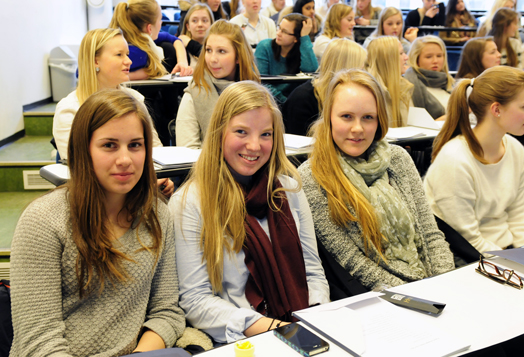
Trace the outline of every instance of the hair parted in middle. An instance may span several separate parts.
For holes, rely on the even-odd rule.
[[[237,81],[250,80],[260,82],[260,75],[255,63],[255,59],[251,48],[247,41],[241,28],[237,25],[221,19],[215,22],[209,29],[201,50],[205,53],[208,42],[211,35],[218,35],[227,38],[231,43],[235,51],[237,61],[235,79]],[[203,87],[207,94],[211,89],[204,78],[204,73],[206,72],[211,75],[211,73],[205,61],[205,55],[200,54],[199,58],[193,74],[193,81],[200,91]]]
[[[267,189],[269,207],[275,211],[279,210],[274,200],[277,196],[285,199],[285,191],[298,192],[301,188],[301,181],[295,167],[288,159],[286,155],[283,135],[285,131],[282,116],[274,99],[267,88],[260,84],[252,81],[241,81],[228,86],[221,94],[214,109],[199,159],[194,166],[187,181],[182,188],[184,201],[191,183],[197,186],[199,195],[202,224],[200,244],[203,252],[203,258],[206,262],[210,282],[214,291],[222,291],[222,282],[224,251],[231,253],[237,253],[242,249],[246,235],[244,224],[246,213],[244,194],[240,185],[233,176],[224,157],[224,140],[225,132],[232,118],[248,111],[266,107],[271,114],[273,121],[273,144],[270,157],[267,163],[268,175],[268,185]],[[274,183],[279,175],[286,175],[295,179],[298,183],[297,187],[292,189],[274,188]]]
[[[184,19],[182,26],[181,35],[185,35],[189,37],[189,38],[193,38],[191,33],[188,29],[187,27],[189,24],[190,19],[192,14],[197,11],[201,10],[205,10],[209,17],[210,23],[210,25],[212,25],[214,21],[214,17],[212,12],[208,5],[205,3],[196,3],[190,7],[185,16]]]
[[[402,16],[402,12],[396,7],[385,7],[381,12],[379,16],[377,28],[372,32],[371,37],[377,37],[385,35],[384,30],[384,24],[386,20],[395,15],[399,15],[402,22],[402,27],[399,32],[398,37],[399,41],[402,40],[402,36],[404,27],[404,21]]]
[[[394,36],[382,36],[371,40],[367,47],[368,55],[366,63],[366,69],[372,74],[388,93],[391,97],[390,120],[390,127],[401,127],[407,125],[407,118],[402,118],[400,106],[401,102],[408,108],[411,98],[413,87],[411,83],[402,77],[399,50],[400,41]]]
[[[342,37],[340,32],[341,28],[341,20],[350,14],[354,9],[350,6],[345,4],[334,4],[329,8],[325,21],[324,19],[322,34],[326,36],[331,39],[335,37]]]
[[[90,142],[94,131],[113,119],[120,118],[131,113],[135,114],[142,124],[144,132],[144,144],[146,151],[143,173],[138,182],[126,196],[123,208],[137,226],[144,223],[153,238],[150,246],[146,246],[138,237],[140,243],[145,250],[152,251],[158,261],[162,238],[161,227],[156,214],[156,207],[159,197],[152,157],[152,121],[145,106],[137,100],[124,89],[104,89],[93,94],[80,107],[73,121],[68,148],[68,163],[71,179],[67,182],[73,240],[79,251],[76,267],[80,298],[97,289],[101,293],[107,280],[112,283],[126,281],[128,277],[123,266],[123,260],[133,260],[125,254],[114,248],[113,241],[115,237],[111,234],[104,204],[104,191],[95,174],[90,151]]]
[[[486,70],[475,79],[472,87],[472,80],[468,79],[460,80],[454,89],[449,100],[447,111],[448,115],[443,127],[435,139],[433,145],[432,160],[434,161],[443,146],[449,141],[458,135],[464,136],[473,155],[478,161],[484,164],[488,164],[487,160],[485,160],[483,150],[472,129],[469,119],[469,108],[477,118],[477,125],[480,125],[487,114],[491,105],[496,102],[503,106],[514,100],[524,89],[524,71],[515,67],[503,66],[496,66]],[[468,98],[467,94],[468,87],[471,87],[471,92]]]
[[[473,38],[467,41],[463,48],[460,56],[458,69],[456,78],[474,78],[480,75],[485,69],[482,60],[485,49],[488,42],[494,42],[494,38],[489,36],[487,37],[479,37]]]
[[[382,249],[382,235],[379,228],[379,224],[373,208],[369,201],[354,187],[344,173],[338,159],[341,154],[333,139],[331,119],[331,113],[337,92],[342,86],[355,85],[360,86],[372,93],[376,100],[378,121],[378,125],[374,140],[383,140],[388,130],[388,116],[383,91],[380,85],[372,75],[365,71],[357,69],[341,70],[335,74],[326,92],[326,97],[322,114],[312,127],[311,132],[315,140],[311,157],[311,165],[312,173],[318,183],[326,192],[331,217],[334,223],[340,227],[344,228],[352,221],[359,221],[362,228],[362,233],[366,254],[372,244],[378,252],[378,258],[385,260]],[[348,207],[349,205],[355,213],[354,215]]]
[[[112,28],[120,28],[129,44],[136,46],[147,54],[148,58],[147,65],[144,69],[147,74],[150,78],[159,77],[168,73],[162,63],[161,59],[157,56],[151,47],[148,38],[144,35],[143,30],[148,24],[155,24],[157,19],[161,12],[159,4],[154,0],[129,0],[126,2],[120,2],[115,7],[113,16],[109,26]]]
[[[81,106],[89,96],[99,90],[100,88],[95,67],[95,60],[101,53],[105,44],[109,41],[117,36],[123,36],[121,29],[104,28],[88,31],[82,40],[80,45],[78,59],[78,76],[77,97]]]
[[[447,56],[446,47],[442,39],[437,36],[431,35],[426,35],[421,37],[416,38],[412,44],[409,53],[408,52],[410,66],[417,72],[423,76],[421,72],[418,63],[419,58],[420,54],[425,46],[429,44],[435,44],[439,46],[443,52],[443,66],[441,72],[445,73],[447,77],[447,90],[449,91],[453,88],[454,80],[449,73]]]
[[[367,51],[360,45],[354,41],[345,38],[331,40],[322,57],[318,71],[319,73],[317,77],[312,81],[314,89],[314,94],[318,101],[319,111],[321,113],[325,97],[326,91],[335,73],[341,70],[354,68],[363,70],[367,55]]]

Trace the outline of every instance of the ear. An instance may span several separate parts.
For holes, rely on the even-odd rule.
[[[152,26],[151,24],[147,24],[146,27],[146,33],[150,35],[151,35],[152,31]]]
[[[502,107],[500,103],[499,102],[495,102],[490,105],[489,112],[495,117],[499,117],[501,114],[501,107]]]

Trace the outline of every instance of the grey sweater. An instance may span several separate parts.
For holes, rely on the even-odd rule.
[[[113,244],[116,248],[132,257],[136,262],[123,262],[130,279],[125,283],[118,283],[114,286],[107,282],[101,295],[93,294],[83,299],[79,299],[75,267],[78,251],[72,239],[69,208],[65,189],[59,189],[36,200],[24,211],[17,226],[12,245],[11,263],[12,307],[14,338],[10,356],[117,356],[131,353],[136,346],[139,336],[145,327],[160,335],[167,347],[171,347],[184,331],[185,321],[183,312],[178,305],[178,279],[176,270],[172,220],[164,203],[158,204],[158,214],[163,236],[163,245],[157,266],[153,254],[143,250],[138,252],[141,247],[137,239],[137,234],[146,246],[151,244],[151,238],[143,223],[138,229],[130,229]]]
[[[311,170],[310,159],[300,166],[299,172],[303,181],[303,188],[311,208],[317,238],[341,265],[367,288],[372,289],[382,284],[395,286],[416,280],[408,269],[408,264],[399,260],[390,260],[386,265],[382,260],[378,266],[376,262],[377,252],[375,248],[370,249],[370,255],[366,258],[361,232],[361,225],[357,222],[349,222],[347,228],[342,228],[335,224],[331,217],[325,190],[321,188],[313,176]],[[392,144],[392,154],[390,166],[387,170],[391,186],[398,191],[409,207],[415,219],[415,227],[422,237],[422,247],[417,251],[429,275],[435,275],[454,269],[453,256],[445,239],[443,233],[438,230],[434,217],[428,204],[424,193],[421,179],[411,158],[405,150]],[[351,211],[354,215],[354,210],[350,207]]]

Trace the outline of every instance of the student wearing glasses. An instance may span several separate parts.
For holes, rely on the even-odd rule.
[[[475,79],[463,79],[456,86],[450,98],[448,117],[434,144],[432,157],[433,162],[428,171],[425,180],[425,190],[434,214],[443,220],[460,234],[476,249],[481,253],[492,250],[499,250],[509,247],[524,246],[524,147],[507,133],[520,136],[524,134],[524,71],[511,67],[497,66],[486,70]],[[472,130],[469,120],[469,109],[477,116],[478,124]]]
[[[318,66],[318,62],[313,51],[313,47],[309,35],[313,26],[310,18],[300,14],[292,13],[284,17],[277,28],[277,37],[273,40],[267,39],[260,42],[255,52],[255,56],[258,69],[262,75],[296,74],[300,72],[313,72],[317,70]],[[280,84],[271,86],[272,93],[276,98],[279,103],[285,102],[287,95],[297,86],[292,84],[289,83],[285,84]]]

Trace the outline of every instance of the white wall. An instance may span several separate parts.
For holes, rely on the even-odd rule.
[[[85,0],[15,0],[13,1],[0,1],[0,23],[3,29],[0,33],[0,42],[2,50],[0,57],[0,140],[4,139],[23,129],[22,106],[28,104],[51,97],[50,78],[48,66],[48,60],[49,52],[55,47],[62,44],[79,44],[87,30]]]

